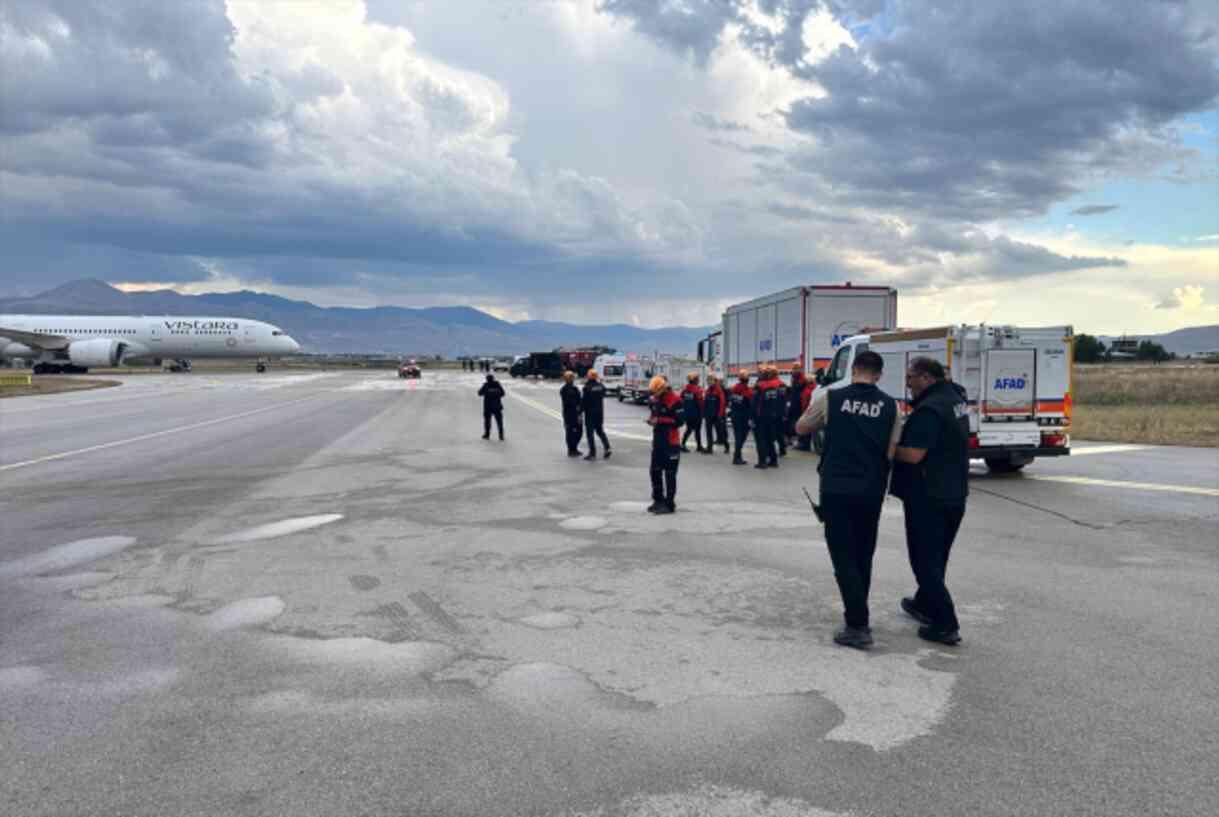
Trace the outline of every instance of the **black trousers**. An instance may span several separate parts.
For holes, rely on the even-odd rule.
[[[722,444],[726,453],[728,450],[728,441],[726,423],[726,419],[718,416],[706,417],[704,420],[708,450],[717,444]]]
[[[569,453],[574,453],[578,451],[579,444],[583,435],[583,429],[579,419],[565,418],[564,420],[567,449]]]
[[[780,454],[786,456],[787,446],[787,439],[785,426],[785,418],[780,417],[771,419],[771,434],[773,442],[777,444]]]
[[[755,420],[754,429],[755,442],[759,464],[769,465],[773,463],[777,465],[777,456],[775,452],[775,442],[773,438],[773,424],[771,420],[765,417],[760,417]]]
[[[703,446],[701,429],[702,423],[701,419],[695,418],[693,422],[689,422],[682,438],[682,446],[685,446],[688,439],[692,434],[695,435],[697,447],[702,450]],[[711,445],[708,442],[708,447]]]
[[[949,504],[926,498],[904,501],[905,527],[909,559],[918,587],[914,600],[917,607],[931,619],[931,627],[936,630],[947,632],[959,629],[959,625],[952,598],[946,586],[946,569],[951,549],[965,512],[965,503]]]
[[[748,438],[749,430],[749,421],[747,416],[738,416],[733,418],[734,454],[734,459],[741,459],[742,449]]]
[[[673,506],[677,489],[677,473],[680,461],[680,447],[673,445],[668,445],[660,447],[654,444],[652,452],[649,473],[652,491],[652,499],[657,502],[666,502]]]
[[[498,431],[499,437],[502,439],[504,435],[503,426],[503,416],[502,409],[489,409],[484,411],[484,435],[490,436],[492,418],[494,418]]]
[[[865,628],[869,627],[868,597],[883,497],[842,495],[822,492],[821,507],[825,525],[825,535],[837,583],[843,600],[845,619],[848,626]]]
[[[603,428],[603,418],[594,418],[586,416],[585,421],[587,439],[590,453],[595,455],[596,451],[596,446],[594,433],[599,437],[606,451],[610,450],[610,444]]]

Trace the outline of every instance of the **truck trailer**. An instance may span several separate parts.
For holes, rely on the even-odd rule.
[[[855,286],[848,284],[840,286],[820,285],[800,286],[731,306],[722,315],[722,335],[707,337],[703,359],[710,372],[733,375],[743,369],[755,374],[762,364],[776,364],[786,377],[795,366],[808,373],[828,365],[839,345],[847,338],[865,331],[894,329],[897,317],[897,291],[891,287]],[[707,360],[718,353],[719,360]]]
[[[1015,472],[1038,457],[1069,455],[1072,396],[1073,329],[1069,326],[1033,328],[983,325],[963,325],[928,329],[861,334],[844,340],[820,381],[832,389],[848,386],[854,357],[865,349],[879,353],[885,362],[880,388],[897,399],[905,410],[910,398],[904,379],[909,362],[916,357],[931,357],[944,365],[950,379],[966,390],[970,417],[970,451],[972,459],[981,459],[995,472]]]

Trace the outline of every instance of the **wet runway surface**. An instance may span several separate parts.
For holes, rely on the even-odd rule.
[[[0,402],[0,746],[0,801],[6,814],[898,815],[1212,814],[1219,810],[1212,769],[1219,749],[1214,683],[1219,625],[1219,455],[1214,450],[1078,444],[1078,456],[1034,463],[1022,474],[993,478],[980,469],[949,571],[966,642],[955,650],[921,643],[896,601],[912,590],[899,505],[886,505],[871,592],[876,648],[865,655],[830,643],[841,610],[820,528],[814,525],[800,487],[816,492],[815,457],[793,453],[776,472],[732,467],[724,454],[683,456],[676,515],[648,516],[647,433],[642,406],[607,404],[613,458],[591,462],[565,457],[556,385],[505,380],[507,441],[483,441],[478,374],[427,372],[421,382],[371,373],[131,376],[117,389]]]

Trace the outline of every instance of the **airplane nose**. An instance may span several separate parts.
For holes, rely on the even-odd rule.
[[[290,353],[297,353],[301,351],[300,344],[292,338],[288,338],[290,346]]]

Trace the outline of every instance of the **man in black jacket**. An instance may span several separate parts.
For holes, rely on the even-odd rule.
[[[564,384],[560,391],[568,457],[580,456],[581,452],[578,447],[583,432],[581,420],[582,408],[582,396],[579,388],[574,385],[575,375],[573,371],[568,370],[563,373]]]
[[[876,387],[883,370],[883,359],[875,352],[865,351],[857,355],[852,367],[851,385],[818,391],[795,425],[796,434],[810,434],[825,427],[825,447],[818,466],[820,477],[820,505],[825,525],[825,534],[836,579],[844,602],[845,627],[834,634],[836,644],[865,649],[873,644],[867,602],[880,517],[892,458],[901,431],[896,401]]]
[[[600,438],[604,449],[604,458],[608,459],[611,455],[611,448],[603,427],[604,417],[604,401],[606,389],[599,379],[596,369],[588,369],[582,395],[582,407],[586,429],[589,452],[583,459],[595,461],[597,452],[594,433]]]
[[[912,396],[912,412],[907,419],[897,450],[891,492],[903,501],[908,555],[919,588],[914,596],[901,599],[902,610],[922,624],[917,633],[923,639],[950,645],[960,643],[959,624],[945,578],[949,554],[964,516],[968,491],[969,455],[969,418],[967,402],[957,385],[947,380],[944,368],[938,361],[926,357],[913,359],[907,368],[907,384]]]
[[[500,441],[504,440],[503,421],[503,411],[502,400],[505,394],[504,388],[496,379],[493,374],[488,374],[485,382],[480,388],[478,393],[483,399],[484,430],[483,439],[490,439],[492,417],[496,423]]]

